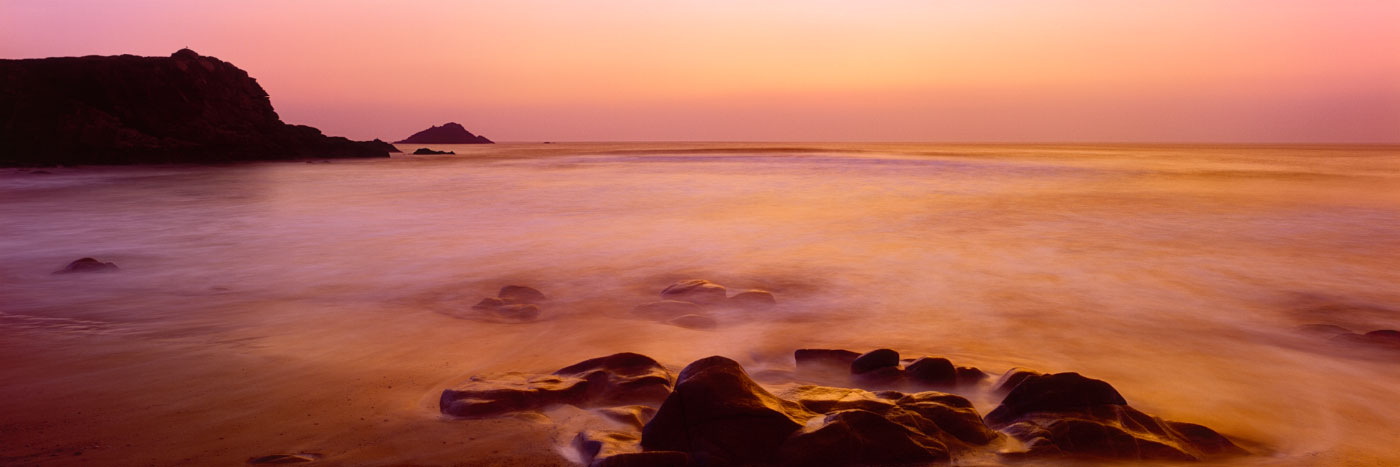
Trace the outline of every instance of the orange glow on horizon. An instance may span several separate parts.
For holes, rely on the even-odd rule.
[[[250,72],[268,90],[284,120],[358,138],[399,138],[429,125],[455,120],[496,140],[1206,141],[1400,142],[1400,8],[1398,2],[1242,1],[1056,1],[928,2],[885,0],[860,4],[832,1],[638,1],[394,2],[143,2],[135,5],[63,0],[0,3],[0,58],[123,53],[164,56],[183,46],[232,62]]]

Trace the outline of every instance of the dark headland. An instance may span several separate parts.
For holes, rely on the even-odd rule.
[[[0,60],[0,166],[30,166],[101,164],[194,163],[322,158],[386,157],[398,149],[382,141],[359,142],[340,137],[328,137],[313,127],[283,123],[274,110],[268,94],[247,72],[229,63],[184,48],[168,57],[96,56],[11,60]]]
[[[439,126],[434,126],[416,133],[403,140],[394,142],[398,144],[494,144],[491,140],[483,136],[476,135],[467,130],[461,124],[450,122]]]

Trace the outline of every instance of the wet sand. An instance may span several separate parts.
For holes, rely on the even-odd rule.
[[[460,155],[308,164],[261,164],[208,168],[72,168],[39,175],[8,170],[0,180],[0,280],[0,414],[0,462],[7,465],[234,464],[268,454],[314,453],[327,465],[567,465],[548,419],[451,420],[438,415],[437,394],[474,374],[508,371],[545,372],[591,357],[624,351],[647,354],[676,369],[699,357],[726,354],[753,370],[789,368],[792,350],[799,347],[896,348],[907,354],[939,355],[996,373],[1014,366],[1082,373],[1112,382],[1133,405],[1158,416],[1210,425],[1260,454],[1235,465],[1390,465],[1400,460],[1389,438],[1400,429],[1394,355],[1334,347],[1293,331],[1298,324],[1327,323],[1362,330],[1400,327],[1400,275],[1400,151],[1392,148],[1086,147],[502,145],[496,148],[452,147]],[[715,331],[685,329],[634,317],[628,311],[672,281],[691,277],[775,291],[781,304],[767,315],[723,314]],[[495,322],[471,311],[470,305],[508,283],[532,284],[554,297],[535,323]],[[48,273],[84,255],[118,263],[118,273],[55,276]],[[984,414],[996,401],[976,401]]]

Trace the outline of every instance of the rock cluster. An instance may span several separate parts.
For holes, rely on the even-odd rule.
[[[488,313],[493,316],[510,320],[527,321],[536,319],[540,314],[539,304],[547,300],[546,296],[541,292],[533,288],[525,286],[508,285],[501,288],[496,297],[490,297],[484,298],[472,307],[473,310]]]
[[[735,361],[718,355],[691,362],[672,381],[670,373],[654,360],[638,354],[624,353],[585,361],[546,375],[505,375],[475,379],[441,394],[441,412],[458,417],[485,417],[564,404],[593,409],[629,428],[583,429],[566,444],[585,462],[595,466],[789,465],[793,466],[943,464],[968,456],[999,454],[1010,458],[1191,461],[1247,454],[1227,439],[1205,426],[1163,420],[1134,410],[1110,384],[1073,373],[1043,374],[1018,368],[1007,372],[992,390],[1006,393],[1001,403],[983,418],[968,399],[956,394],[927,390],[909,392],[789,383],[764,388]],[[957,386],[957,366],[950,381],[947,360],[926,356],[900,368],[899,355],[889,348],[863,354],[839,350],[803,349],[794,354],[800,365],[826,367],[839,361],[858,374],[899,370],[903,379],[926,373]],[[1007,437],[1017,439],[1026,449],[1014,449]]]
[[[956,367],[947,358],[935,357],[923,357],[911,360],[902,360],[899,352],[889,349],[878,349],[863,354],[841,349],[800,349],[793,353],[799,372],[818,373],[829,373],[847,371],[856,382],[887,387],[913,386],[927,388],[949,389],[975,386],[986,378],[986,373],[974,367]]]
[[[778,303],[771,292],[752,288],[729,297],[727,287],[702,279],[690,279],[676,282],[664,288],[660,293],[661,300],[641,304],[634,307],[632,311],[635,315],[664,322],[682,327],[697,329],[710,329],[718,326],[719,322],[714,315],[714,311],[724,309],[759,310],[770,308]]]
[[[213,163],[233,161],[349,157],[387,157],[398,149],[383,141],[359,142],[324,135],[314,127],[284,124],[274,110],[268,95],[248,73],[229,63],[184,48],[168,57],[108,56],[67,57],[0,61],[0,117],[0,135],[0,166],[41,166],[94,164]]]

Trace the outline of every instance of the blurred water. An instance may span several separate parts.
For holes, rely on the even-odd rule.
[[[198,345],[215,345],[244,334],[262,339],[261,353],[335,352],[336,342],[361,342],[346,335],[392,323],[395,330],[374,343],[401,360],[443,351],[439,332],[478,336],[450,344],[452,352],[474,355],[473,369],[543,369],[614,351],[639,350],[676,365],[717,352],[773,367],[798,347],[897,348],[908,354],[942,355],[998,373],[1011,366],[1079,372],[1111,381],[1136,406],[1153,413],[1209,425],[1268,451],[1261,462],[1306,463],[1310,459],[1400,459],[1390,438],[1400,430],[1400,378],[1394,355],[1341,351],[1293,331],[1300,324],[1329,323],[1360,331],[1400,327],[1400,191],[1400,149],[1383,147],[995,146],[683,144],[434,145],[457,156],[401,156],[386,160],[256,164],[212,167],[62,168],[43,174],[8,169],[0,178],[0,329],[12,333],[55,319],[86,329],[136,336],[214,336]],[[771,313],[724,313],[715,331],[694,331],[638,320],[626,312],[672,280],[703,277],[737,289],[760,287],[775,292],[782,304]],[[467,307],[509,282],[535,286],[555,298],[537,323],[506,325],[477,317]],[[53,276],[48,273],[84,255],[120,264],[119,274]]]

